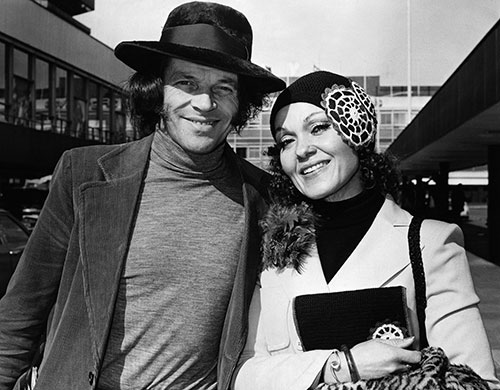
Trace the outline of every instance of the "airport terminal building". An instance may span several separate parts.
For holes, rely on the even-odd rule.
[[[137,138],[127,123],[122,92],[122,86],[131,74],[131,70],[115,58],[113,50],[90,35],[90,29],[75,20],[73,16],[94,10],[94,0],[1,0],[0,9],[0,187],[22,181],[27,178],[39,177],[50,174],[63,151],[73,147],[99,143],[117,143]]]

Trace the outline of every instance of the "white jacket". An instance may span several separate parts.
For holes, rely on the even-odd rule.
[[[418,323],[416,312],[414,283],[410,261],[407,236],[411,215],[402,209],[391,200],[387,198],[369,230],[350,256],[330,282],[326,283],[317,251],[313,251],[306,261],[300,275],[295,269],[287,268],[281,271],[269,269],[261,273],[260,283],[255,289],[249,315],[249,332],[245,349],[240,359],[239,370],[233,379],[233,389],[238,390],[304,390],[309,388],[318,376],[330,354],[331,350],[318,350],[303,352],[294,323],[291,306],[292,299],[299,295],[401,285],[407,288],[407,300],[411,324],[418,339]],[[467,364],[494,387],[500,387],[500,383],[495,376],[491,351],[477,305],[480,301],[474,290],[460,228],[455,225],[433,220],[424,220],[421,229],[421,247],[427,287],[426,327],[429,345],[443,348],[451,362]]]

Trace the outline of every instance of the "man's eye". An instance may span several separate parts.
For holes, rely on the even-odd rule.
[[[192,89],[196,88],[196,84],[193,81],[189,80],[180,80],[175,83],[175,85],[176,85],[183,88],[188,88]]]
[[[226,85],[222,85],[215,87],[214,90],[215,93],[220,96],[225,96],[236,93],[236,89],[234,87]]]

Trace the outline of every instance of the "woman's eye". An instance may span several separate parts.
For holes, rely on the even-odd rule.
[[[289,138],[285,139],[282,139],[278,144],[279,149],[282,150],[284,149],[293,142],[293,139]]]
[[[317,124],[312,127],[311,133],[314,134],[319,134],[328,129],[332,125],[329,123],[320,123],[322,124]]]

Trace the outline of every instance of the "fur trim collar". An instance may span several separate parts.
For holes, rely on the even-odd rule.
[[[286,268],[293,268],[299,272],[301,272],[304,261],[316,244],[315,237],[315,217],[311,209],[311,206],[304,202],[297,205],[290,205],[286,206],[278,203],[273,203],[261,222],[261,226],[263,230],[262,253],[262,270],[274,268],[278,270],[282,270]]]

